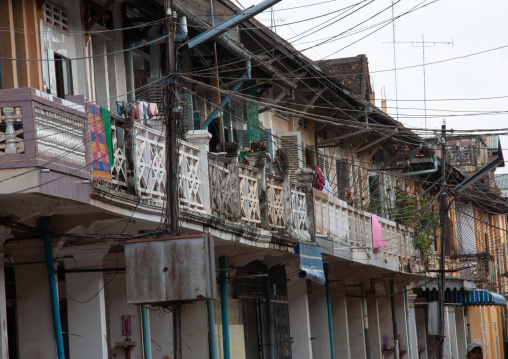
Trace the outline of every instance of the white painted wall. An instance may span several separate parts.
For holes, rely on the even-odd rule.
[[[404,297],[403,293],[397,294],[401,288],[395,287],[395,305],[397,326],[398,334],[400,334],[401,346],[406,351],[400,355],[400,359],[405,359],[409,357],[407,349],[408,349],[407,324],[406,326],[406,313]]]
[[[208,325],[206,304],[203,300],[192,304],[185,304],[182,313],[182,354],[184,359],[203,358],[209,358],[208,331]]]
[[[368,316],[369,330],[369,334],[371,346],[371,350],[373,354],[373,359],[382,359],[382,346],[379,322],[379,310],[376,296],[368,296],[367,299]]]
[[[428,354],[427,345],[426,324],[426,320],[425,309],[420,307],[421,308],[415,308],[415,315],[417,334],[418,345],[419,359],[427,359],[428,357],[427,352]]]
[[[68,306],[68,316],[70,356],[74,359],[102,358],[107,359],[108,357],[106,320],[105,295],[102,289],[104,285],[104,277],[103,273],[68,273],[66,276],[66,290],[69,295],[67,300]],[[71,300],[69,296],[78,301],[86,303],[81,303]]]
[[[349,338],[349,334],[347,312],[348,309],[345,294],[345,288],[343,282],[332,282],[330,285],[330,291],[332,306],[332,317],[334,336],[334,340],[335,354],[336,358],[350,358]]]
[[[347,305],[347,312],[349,335],[349,346],[350,350],[351,358],[366,358],[365,337],[363,319],[363,315],[362,302],[361,297],[346,297]]]
[[[56,347],[48,279],[48,273],[44,263],[37,264],[24,264],[15,266],[18,336],[20,338],[19,353],[19,359],[50,358],[56,358]],[[30,340],[23,342],[23,338],[30,338]]]
[[[467,322],[466,317],[464,314],[464,308],[465,307],[461,306],[454,307],[455,312],[456,328],[457,337],[458,357],[463,359],[466,355],[466,351],[467,343],[466,330]]]
[[[306,280],[293,275],[289,277],[290,281],[288,283],[288,302],[289,310],[290,332],[291,338],[293,339],[292,348],[292,359],[312,359],[311,334],[311,329],[309,311],[309,302],[307,294],[307,287]],[[287,268],[287,273],[293,273],[296,271]]]
[[[311,293],[308,294],[310,323],[311,327],[311,341],[313,357],[316,358],[329,358],[331,354],[330,345],[330,340],[328,322],[328,317],[326,297],[326,291],[324,285],[320,284],[314,284]]]

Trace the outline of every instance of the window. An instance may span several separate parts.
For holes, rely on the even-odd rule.
[[[336,161],[337,181],[337,192],[339,198],[346,198],[350,197],[350,183],[349,164],[346,159],[340,159]]]
[[[46,1],[43,6],[43,20],[54,27],[65,31],[69,31],[69,18],[68,11],[62,8],[57,7]]]
[[[55,53],[54,56],[55,62],[54,60],[55,65],[56,81],[57,97],[64,98],[69,95],[73,95],[71,61],[68,59]]]

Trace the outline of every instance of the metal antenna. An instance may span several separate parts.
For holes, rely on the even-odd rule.
[[[423,65],[423,72],[424,94],[424,109],[425,131],[425,136],[427,139],[427,118],[426,95],[426,80],[425,57],[425,47],[434,47],[439,44],[451,45],[453,49],[453,40],[448,42],[444,42],[430,41],[426,42],[424,39],[424,35],[422,33],[422,41],[398,42],[395,41],[386,43],[390,43],[397,44],[410,44],[414,47],[422,47]],[[398,113],[398,105],[397,107],[397,115]]]

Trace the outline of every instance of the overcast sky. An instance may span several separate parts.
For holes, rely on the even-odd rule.
[[[396,44],[396,68],[418,65],[414,68],[397,70],[398,119],[409,127],[424,128],[424,88],[422,44],[413,42],[422,42],[422,35],[426,42],[449,42],[454,44],[426,44],[425,51],[426,73],[427,129],[440,129],[444,118],[448,128],[469,130],[483,128],[493,129],[508,128],[508,87],[506,81],[508,73],[508,47],[477,55],[438,64],[429,64],[436,61],[458,57],[508,45],[508,1],[494,0],[477,1],[467,0],[458,1],[446,0],[395,0],[394,13],[396,17],[415,7],[429,5],[405,15],[395,21],[395,40],[404,43]],[[392,19],[391,0],[306,0],[282,0],[274,8],[274,23],[278,34],[292,43],[297,49],[302,50],[346,31],[355,26],[353,31],[381,23],[380,25],[347,37],[340,36],[326,44],[304,51],[305,55],[314,60],[355,56],[359,54],[367,55],[378,107],[382,96],[388,100],[389,113],[397,119],[394,62],[393,29],[392,22],[364,39],[360,39]],[[267,26],[271,25],[271,11],[266,11],[257,17]],[[500,97],[507,96],[500,99],[453,101],[433,101],[431,100]],[[339,9],[354,5],[341,16],[357,11],[338,21]],[[508,160],[508,136],[501,137],[505,156]],[[259,3],[259,0],[238,0],[245,7]],[[508,166],[495,172],[508,174]],[[311,29],[301,36],[309,35],[299,41],[297,35]],[[336,22],[319,31],[320,27],[336,20]],[[322,16],[313,20],[298,22],[316,16]],[[375,17],[362,24],[357,25],[378,13]],[[497,114],[480,113],[502,111]]]

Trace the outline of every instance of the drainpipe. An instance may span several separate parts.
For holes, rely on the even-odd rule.
[[[275,340],[273,324],[274,320],[273,319],[273,315],[271,299],[271,285],[269,273],[267,266],[266,268],[265,266],[264,271],[266,275],[265,280],[265,304],[266,320],[266,324],[268,333],[268,344],[267,342],[268,350],[268,359],[276,359],[275,354],[275,350],[274,346]]]
[[[328,276],[328,264],[324,264],[324,269],[326,282],[325,283],[326,299],[327,305],[328,319],[329,335],[330,347],[331,359],[335,359],[334,346],[333,324],[332,319],[331,303],[330,292]]]
[[[408,353],[409,359],[412,359],[412,347],[411,334],[410,315],[410,311],[408,298],[407,289],[405,285],[404,287],[404,300],[406,312],[406,329],[407,333],[408,349]]]
[[[150,328],[149,313],[147,309],[144,305],[141,305],[142,326],[143,340],[143,347],[144,359],[150,359],[152,358],[151,347],[151,335]]]
[[[59,302],[57,288],[57,282],[54,268],[51,237],[47,232],[43,236],[46,264],[47,269],[53,317],[54,332],[55,336],[57,352],[57,359],[65,359],[63,340],[59,308]],[[45,216],[42,220],[42,227],[44,231],[49,232],[49,218]]]
[[[425,170],[418,171],[414,172],[403,173],[399,174],[399,176],[404,177],[408,176],[412,176],[424,174],[433,173],[437,172],[438,168],[437,157],[435,156],[433,156],[433,161],[434,167],[433,169]]]
[[[208,321],[209,337],[209,355],[210,359],[218,359],[218,353],[216,340],[217,334],[216,336],[215,320],[214,309],[214,305],[213,300],[208,300],[206,301]]]
[[[223,345],[223,359],[230,359],[230,343],[229,324],[228,313],[227,290],[227,281],[226,260],[226,256],[224,255],[219,258],[219,276],[221,279],[220,285],[221,303],[222,323]]]
[[[188,33],[187,22],[187,18],[184,16],[180,16],[178,19],[178,29],[174,39],[175,42],[181,42],[187,37]]]
[[[365,290],[365,284],[361,282],[360,287],[361,285],[362,306],[364,326],[365,345],[367,357],[367,359],[372,359],[373,355],[371,348],[371,346],[369,334],[368,315],[367,304],[367,300]]]
[[[392,322],[394,341],[394,358],[400,358],[399,351],[398,334],[396,318],[395,306],[394,287],[394,279],[389,279],[390,288],[391,310],[392,318]]]

